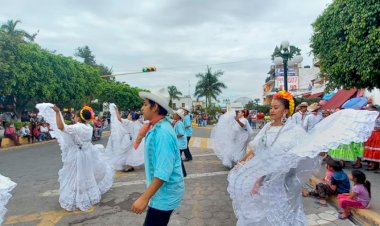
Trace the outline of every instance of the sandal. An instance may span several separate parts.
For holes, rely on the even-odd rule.
[[[351,217],[351,213],[346,216],[343,216],[343,214],[338,214],[338,218],[342,220],[343,220],[347,219]]]
[[[321,203],[321,200],[317,200],[313,203],[318,204],[321,206],[326,207],[328,206],[327,203]]]
[[[131,172],[135,170],[133,167],[132,168],[124,169],[123,168],[123,172]]]
[[[310,194],[308,190],[304,189],[302,192],[303,197],[308,197]]]

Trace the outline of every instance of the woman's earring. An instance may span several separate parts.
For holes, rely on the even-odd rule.
[[[288,115],[284,114],[283,113],[282,122],[285,123],[287,118],[285,117]]]

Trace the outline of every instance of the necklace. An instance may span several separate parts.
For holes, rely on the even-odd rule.
[[[272,124],[270,124],[266,129],[264,132],[264,136],[262,137],[262,141],[265,147],[268,147],[267,141],[268,139],[267,140],[268,136],[267,134],[268,130],[272,127]],[[277,133],[275,138],[271,144],[270,145],[270,146],[274,146],[273,145],[276,141],[278,138],[284,127],[284,125],[282,125],[280,129]]]

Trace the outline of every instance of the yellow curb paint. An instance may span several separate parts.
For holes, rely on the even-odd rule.
[[[116,178],[123,177],[133,177],[138,175],[137,173],[133,173],[118,171],[116,171],[115,176]]]
[[[95,207],[93,207],[87,211],[68,211],[64,210],[52,211],[38,213],[34,214],[24,215],[17,215],[8,217],[5,222],[5,225],[21,223],[37,221],[38,222],[37,226],[53,226],[57,224],[64,216],[77,214],[81,214],[92,213],[95,209]]]
[[[208,138],[203,138],[202,136],[200,143],[200,148],[207,148],[208,146]]]

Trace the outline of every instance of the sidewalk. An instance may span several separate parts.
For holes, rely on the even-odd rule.
[[[371,198],[370,207],[367,209],[358,209],[353,212],[353,219],[362,225],[376,225],[380,226],[380,174],[376,174],[371,171],[365,171],[367,165],[363,162],[363,169],[359,169],[366,174],[368,180],[371,184]],[[317,176],[310,179],[310,184],[314,187],[319,180],[322,176],[322,174]],[[348,175],[353,169],[351,164],[347,162],[344,170]],[[337,207],[337,198],[332,198],[331,203]]]

